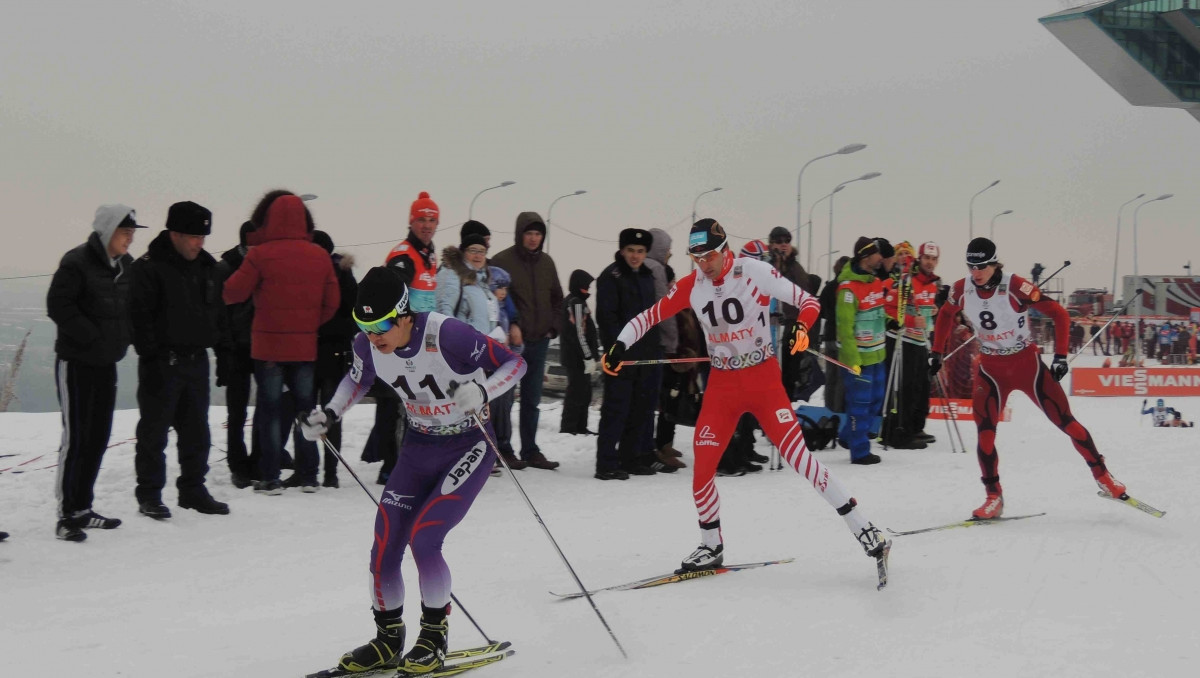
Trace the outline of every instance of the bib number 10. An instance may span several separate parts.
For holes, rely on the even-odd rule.
[[[736,325],[742,322],[745,316],[744,310],[737,298],[728,298],[721,303],[720,310],[722,318],[727,325]],[[711,326],[715,326],[719,324],[716,314],[715,302],[710,300],[700,311],[706,315]]]

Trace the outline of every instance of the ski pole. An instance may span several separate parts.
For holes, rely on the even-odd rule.
[[[959,429],[956,416],[952,417],[950,412],[949,401],[942,377],[940,371],[935,378],[946,413],[948,433],[948,436],[951,423],[953,424],[954,432],[957,436],[959,445],[961,452],[966,453],[966,448]],[[952,452],[954,451],[954,442],[951,438]]]
[[[477,411],[470,414],[476,426],[501,463],[508,472],[507,474],[516,486],[523,499],[576,582],[580,590],[589,602],[600,621],[623,656],[628,660],[628,655],[608,623],[599,610],[592,597],[582,582],[527,494],[504,458],[500,453],[498,446],[483,424],[481,414]],[[452,381],[450,387],[452,392],[457,389],[458,384]]]
[[[831,357],[825,355],[811,348],[810,348],[805,351],[811,353],[827,363],[838,366],[856,375],[861,375],[861,367],[851,367]]]
[[[710,362],[711,358],[707,357],[684,358],[662,359],[639,360],[629,361],[621,361],[620,366],[647,366],[654,365],[679,364],[705,362]]]
[[[358,483],[375,504],[378,509],[382,510],[379,500],[372,494],[355,471],[350,466],[342,456],[335,446],[322,434],[321,439],[325,446],[341,463]],[[462,604],[452,592],[450,597],[459,610],[462,612],[489,644],[495,643],[483,630],[466,608]]]
[[[1081,347],[1079,351],[1068,360],[1068,364],[1072,363],[1083,351],[1086,347],[1096,340],[1108,327],[1113,322],[1121,315],[1123,315],[1125,310],[1132,301],[1141,296],[1143,292],[1143,288],[1138,288],[1129,300],[1128,300],[1119,308],[1114,311],[1112,316],[1102,327],[1100,331],[1095,334]]]
[[[1071,261],[1065,260],[1062,266],[1053,273],[1042,280],[1042,282],[1038,283],[1037,286],[1039,289],[1044,285],[1050,280],[1067,267],[1071,265]]]

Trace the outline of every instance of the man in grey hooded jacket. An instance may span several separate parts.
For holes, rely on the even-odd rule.
[[[122,521],[105,517],[92,511],[93,489],[110,436],[117,383],[116,363],[124,357],[133,337],[129,309],[132,258],[128,253],[136,229],[145,227],[137,224],[135,210],[121,204],[99,206],[94,217],[93,231],[86,242],[65,253],[52,279],[47,298],[47,312],[57,326],[55,378],[64,431],[58,454],[56,493],[58,516],[56,535],[61,540],[80,542],[86,540],[85,528],[115,529]]]

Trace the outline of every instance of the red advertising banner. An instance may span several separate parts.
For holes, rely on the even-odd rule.
[[[973,401],[969,399],[948,399],[944,401],[938,398],[930,399],[928,419],[950,419],[966,421],[974,421]],[[1011,421],[1011,408],[1006,406],[1002,415],[1002,421],[1007,422]]]
[[[1142,368],[1127,367],[1123,368],[1075,368],[1071,370],[1071,394],[1082,396],[1200,396],[1200,368],[1156,367]]]

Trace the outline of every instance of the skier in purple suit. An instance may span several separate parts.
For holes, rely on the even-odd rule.
[[[301,419],[304,436],[318,440],[328,427],[364,396],[378,377],[393,387],[405,405],[409,429],[383,494],[377,516],[369,569],[371,596],[378,635],[368,643],[342,655],[338,668],[347,673],[397,669],[410,673],[429,673],[442,667],[446,650],[452,579],[441,550],[446,534],[464,518],[495,464],[495,453],[477,426],[477,416],[494,439],[486,403],[516,386],[527,369],[524,361],[501,344],[458,320],[435,312],[414,313],[409,306],[409,289],[392,270],[380,266],[370,270],[360,284],[353,316],[361,331],[354,340],[353,366],[329,402]],[[422,604],[421,631],[411,650],[402,656],[405,632],[402,616],[405,589],[400,564],[409,545],[418,570]]]

